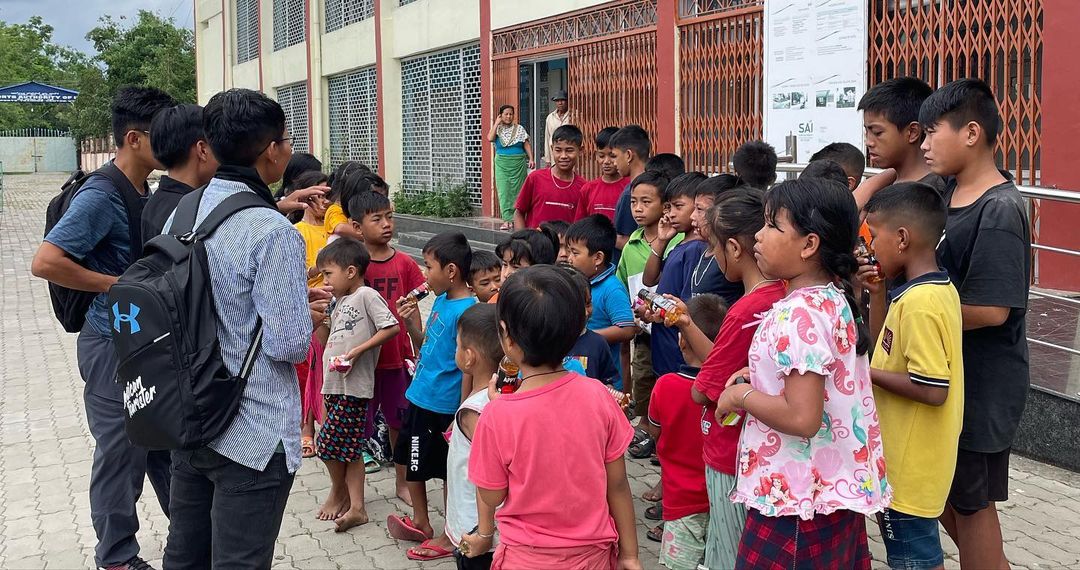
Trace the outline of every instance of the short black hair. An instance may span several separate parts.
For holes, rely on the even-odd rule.
[[[568,228],[564,238],[567,243],[579,242],[584,243],[590,255],[600,252],[604,254],[604,262],[611,262],[616,242],[616,231],[611,220],[602,214],[594,214],[578,220]]]
[[[560,267],[567,271],[570,275],[572,279],[584,296],[587,305],[591,304],[592,294],[590,280],[578,269],[571,265],[560,265]]]
[[[472,259],[469,272],[470,281],[472,276],[478,273],[494,270],[501,270],[502,266],[502,260],[491,251],[483,250],[475,250],[472,255]]]
[[[534,366],[558,366],[573,347],[579,335],[572,332],[585,330],[585,298],[566,270],[553,266],[539,265],[521,269],[510,276],[502,286],[496,306],[500,327],[505,323],[505,334],[519,346],[523,353],[523,364]]]
[[[863,208],[868,214],[879,213],[898,224],[908,227],[916,226],[926,233],[927,242],[935,246],[944,229],[947,217],[947,206],[941,193],[927,184],[916,182],[899,182],[891,185],[874,194]]]
[[[723,194],[736,189],[751,188],[743,179],[736,175],[727,173],[722,173],[715,176],[709,177],[700,183],[698,189],[698,195],[711,195],[715,201],[720,198]]]
[[[479,355],[486,359],[491,367],[497,366],[504,356],[499,336],[499,326],[496,305],[487,303],[479,303],[473,305],[464,311],[458,319],[457,328],[461,344],[467,347],[475,349]]]
[[[651,155],[651,142],[648,134],[640,125],[632,124],[621,128],[610,138],[609,146],[621,150],[630,150],[634,152],[640,160],[644,161],[648,160]]]
[[[360,275],[364,275],[370,262],[370,256],[364,244],[358,240],[350,237],[339,237],[320,250],[317,257],[316,265],[320,267],[326,264],[332,264],[342,268],[353,266],[357,267]]]
[[[553,133],[551,139],[551,143],[560,142],[565,142],[573,144],[579,147],[582,146],[583,140],[583,135],[581,131],[577,126],[570,124],[559,126]]]
[[[539,227],[542,230],[549,230],[557,236],[561,237],[565,235],[566,231],[570,224],[563,220],[551,220],[546,222],[541,223]]]
[[[361,194],[368,193],[374,193],[372,186],[372,181],[369,177],[369,173],[357,170],[346,176],[343,182],[338,185],[339,191],[337,198],[340,202],[344,215],[350,219],[354,219],[354,214],[351,209],[353,198]]]
[[[371,185],[372,190],[385,196],[388,196],[390,188],[386,181],[381,176],[374,172],[369,172],[365,174]]]
[[[666,202],[668,199],[668,187],[671,181],[662,172],[655,170],[645,170],[644,172],[633,179],[630,186],[631,192],[640,185],[649,185],[654,187],[657,191],[660,200]]]
[[[775,182],[776,178],[777,157],[774,147],[760,140],[744,142],[735,152],[732,157],[733,166],[737,175],[748,184],[759,189],[765,190]]]
[[[812,160],[800,174],[798,178],[819,178],[836,182],[840,184],[845,188],[849,188],[848,174],[840,164],[833,160],[829,159]]]
[[[671,153],[661,153],[654,156],[648,160],[645,166],[645,170],[653,170],[661,173],[670,181],[679,176],[685,173],[685,164],[682,158],[675,154]]]
[[[184,104],[164,109],[156,114],[150,124],[150,140],[154,158],[168,170],[185,165],[189,160],[191,148],[200,140],[205,140],[203,126],[202,107],[194,104]]]
[[[699,194],[701,185],[708,177],[700,172],[692,171],[683,174],[671,179],[668,186],[667,201],[670,201],[680,197],[687,197],[692,200]]]
[[[865,170],[865,155],[855,146],[846,142],[834,142],[827,145],[812,155],[810,159],[810,163],[821,160],[832,160],[841,166],[846,174],[845,178],[850,177],[854,178],[857,184],[861,179]]]
[[[350,196],[346,217],[359,223],[363,221],[364,216],[375,213],[390,211],[392,207],[389,199],[384,194],[369,190],[358,192]],[[346,212],[346,210],[343,203],[343,212]]]
[[[371,173],[370,169],[361,163],[354,161],[345,161],[337,166],[330,175],[328,181],[332,188],[326,197],[332,202],[341,202],[343,206],[347,200],[342,199],[343,190],[345,183],[349,176],[355,173]]]
[[[271,143],[283,136],[286,129],[285,115],[280,104],[262,93],[248,89],[234,88],[213,95],[204,108],[204,130],[216,158],[222,165],[252,166]]]
[[[111,117],[111,124],[115,143],[118,148],[124,146],[124,137],[129,130],[150,130],[152,121],[156,114],[165,109],[176,106],[177,102],[168,94],[156,88],[146,87],[127,86],[121,88],[112,99],[110,107]]]
[[[597,151],[598,150],[606,149],[610,144],[612,137],[619,131],[619,127],[605,127],[596,134],[594,140]]]
[[[282,177],[281,185],[283,192],[287,193],[292,190],[305,188],[307,186],[296,186],[296,180],[301,174],[311,171],[322,171],[322,164],[320,160],[310,153],[300,152],[294,152],[287,165]]]
[[[923,102],[933,93],[933,89],[927,83],[916,77],[898,77],[886,80],[870,88],[859,101],[857,110],[880,114],[899,129],[905,128],[912,123],[918,123],[920,108]]]
[[[923,102],[919,114],[919,121],[924,129],[931,128],[940,121],[947,121],[955,130],[970,122],[978,123],[986,135],[986,141],[989,146],[993,147],[1002,128],[1002,122],[996,99],[989,85],[978,79],[969,78],[954,81],[938,89]]]
[[[527,260],[529,265],[552,264],[557,260],[560,244],[559,237],[555,231],[548,227],[542,227],[535,230],[531,229],[517,230],[496,246],[495,253],[501,261],[508,250],[511,254],[511,261],[516,263],[522,260]]]
[[[429,254],[444,268],[451,264],[455,265],[462,276],[467,279],[472,261],[472,249],[466,236],[460,232],[443,232],[429,239],[422,249],[422,254]]]
[[[704,293],[693,297],[686,303],[687,311],[692,321],[710,341],[715,341],[728,310],[728,305],[722,297],[711,293]]]
[[[282,188],[282,195],[288,195],[297,190],[315,186],[324,185],[327,179],[327,175],[320,171],[307,171],[300,174],[294,179],[292,188]],[[298,210],[290,213],[286,216],[289,221],[294,224],[300,222],[304,216],[304,210]]]
[[[499,109],[497,115],[501,115],[504,111],[508,109],[511,110],[515,110],[515,106],[508,104],[504,104],[499,107]]]

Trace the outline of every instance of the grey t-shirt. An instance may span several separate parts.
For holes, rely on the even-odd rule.
[[[342,355],[370,339],[377,331],[397,325],[398,321],[391,312],[385,301],[376,290],[362,285],[356,292],[338,299],[331,316],[330,332],[323,356],[324,379],[322,394],[344,395],[370,400],[373,396],[375,370],[379,355],[379,348],[368,350],[353,361],[352,369],[345,373],[331,371],[330,364],[333,357]]]

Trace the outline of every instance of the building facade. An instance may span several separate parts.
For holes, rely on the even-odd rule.
[[[583,173],[594,176],[590,135],[608,125],[642,124],[651,134],[658,152],[678,152],[691,168],[709,172],[725,170],[734,149],[745,140],[762,137],[763,7],[762,0],[195,0],[199,101],[203,102],[221,89],[244,87],[262,90],[278,100],[286,111],[296,150],[308,150],[333,166],[348,159],[363,161],[405,192],[446,182],[468,184],[472,205],[484,213],[492,212],[491,150],[482,139],[500,104],[514,104],[540,155],[551,94],[567,89],[575,121],[587,135]],[[1022,183],[1080,189],[1080,177],[1066,157],[1068,139],[1080,124],[1076,105],[1080,74],[1065,73],[1078,49],[1076,36],[1065,23],[1080,20],[1080,3],[1073,0],[971,0],[967,2],[912,0],[868,0],[867,72],[870,84],[899,75],[917,75],[935,86],[968,75],[986,79],[998,95],[1006,128],[999,147],[1000,164]],[[1033,205],[1033,226],[1048,243],[1080,242],[1076,207],[1041,208]],[[1080,267],[1073,259],[1041,251],[1042,280],[1071,282]]]

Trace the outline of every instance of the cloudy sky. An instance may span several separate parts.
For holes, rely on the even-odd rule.
[[[39,15],[54,28],[54,41],[89,53],[93,52],[91,44],[85,40],[86,33],[95,26],[101,16],[108,14],[116,18],[123,16],[134,18],[139,9],[151,10],[165,17],[171,16],[177,24],[190,29],[193,24],[193,0],[0,0],[0,19],[8,23],[25,23],[31,16]]]

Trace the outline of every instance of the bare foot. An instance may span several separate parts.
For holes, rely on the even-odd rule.
[[[662,500],[662,489],[660,481],[651,489],[642,494],[642,499],[652,502],[657,502]]]
[[[403,486],[399,486],[397,489],[397,497],[404,502],[407,506],[412,507],[412,499],[407,487]]]
[[[358,509],[350,509],[344,514],[334,520],[335,526],[335,532],[344,532],[352,527],[366,524],[369,520],[365,508]]]
[[[317,513],[316,518],[323,521],[331,521],[341,516],[349,510],[350,506],[350,502],[347,493],[339,493],[331,492]]]
[[[437,537],[424,542],[421,545],[412,547],[408,551],[410,558],[417,559],[426,559],[442,555],[444,557],[446,551],[452,552],[456,545],[451,544],[449,537],[444,532]],[[436,548],[440,549],[444,552],[437,551]]]

